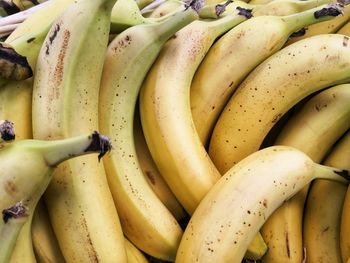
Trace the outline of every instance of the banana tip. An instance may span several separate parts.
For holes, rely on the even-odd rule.
[[[8,141],[16,139],[15,138],[14,126],[13,122],[11,122],[7,120],[4,120],[0,125],[0,131],[1,137],[4,141]]]
[[[10,219],[14,219],[23,218],[28,216],[27,212],[27,208],[24,206],[22,202],[19,202],[14,205],[2,211],[2,215],[4,223],[7,223]]]
[[[89,146],[85,151],[86,152],[92,151],[93,152],[100,152],[98,156],[98,160],[100,161],[100,160],[106,153],[112,149],[112,145],[109,138],[106,136],[102,135],[96,131],[91,135],[91,142]]]

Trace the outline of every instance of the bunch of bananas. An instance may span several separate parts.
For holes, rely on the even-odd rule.
[[[0,208],[2,215],[0,222],[0,263],[99,262],[134,263],[138,262],[217,263],[235,262],[292,263],[309,262],[350,263],[350,126],[350,4],[337,0],[260,0],[242,1],[194,0],[185,2],[178,0],[49,0],[34,7],[35,11],[21,12],[0,19],[0,33],[5,32],[5,39],[0,45]],[[98,157],[87,153],[98,152]]]

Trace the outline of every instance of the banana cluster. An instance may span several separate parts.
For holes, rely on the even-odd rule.
[[[308,262],[350,263],[350,98],[350,6],[346,1],[322,0],[256,0],[246,1],[190,0],[51,0],[47,1],[0,1],[0,8],[17,3],[37,5],[25,13],[17,11],[0,18],[0,35],[5,31],[5,37],[0,46],[0,263],[98,262],[109,263],[162,262],[189,263],[239,263],[251,261],[265,263],[293,263]]]

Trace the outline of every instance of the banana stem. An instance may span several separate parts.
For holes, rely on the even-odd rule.
[[[99,160],[104,156],[107,151],[111,150],[112,147],[110,141],[107,137],[101,135],[97,132],[94,132],[93,134],[78,136],[66,139],[49,141],[44,141],[36,146],[32,146],[34,147],[41,148],[45,159],[49,166],[55,167],[60,163],[75,156],[78,156],[94,152],[99,152],[98,156]]]
[[[338,4],[326,4],[303,12],[282,17],[283,20],[287,25],[290,30],[291,33],[298,31],[306,26],[320,22],[329,20],[336,16],[342,14],[342,7]]]
[[[339,182],[342,183],[349,184],[350,180],[350,176],[349,171],[336,168],[328,166],[317,164],[315,164],[315,169],[314,178],[317,179],[326,179]]]

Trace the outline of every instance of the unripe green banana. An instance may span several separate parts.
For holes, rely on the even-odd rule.
[[[277,52],[254,69],[239,87],[222,112],[216,125],[210,142],[209,153],[219,171],[225,172],[242,159],[259,148],[267,133],[282,116],[299,101],[312,93],[335,84],[348,82],[350,78],[350,50],[349,37],[335,34],[326,34],[312,37],[299,41]]]
[[[32,110],[33,124],[33,137],[48,140],[70,137],[91,130],[98,130],[98,98],[100,82],[105,54],[107,47],[110,25],[110,16],[115,0],[78,0],[71,5],[55,22],[51,28],[40,51],[36,67],[34,81]],[[103,164],[87,155],[68,161],[58,167],[54,172],[53,179],[44,195],[51,222],[62,252],[67,262],[122,262],[126,261],[123,235],[118,216],[108,185]]]
[[[175,263],[194,262],[225,262],[240,263],[249,244],[262,225],[274,210],[314,179],[322,178],[345,182],[350,179],[348,172],[314,163],[308,156],[293,147],[281,146],[272,146],[251,154],[229,170],[215,185],[203,199],[194,213],[183,235],[177,254]]]
[[[267,58],[282,48],[285,43],[293,32],[297,31],[307,25],[334,18],[331,16],[332,6],[328,9],[330,15],[320,16],[314,14],[319,14],[327,5],[296,14],[282,17],[270,16],[254,17],[242,23],[228,32],[213,45],[196,72],[191,85],[191,106],[193,118],[198,133],[203,144],[206,145],[216,122],[221,112],[229,99],[245,77],[258,65]]]
[[[6,263],[10,259],[18,234],[23,225],[33,213],[36,205],[39,199],[44,192],[52,178],[53,170],[62,162],[74,157],[94,152],[100,152],[99,157],[100,159],[111,147],[109,140],[96,132],[92,134],[78,136],[66,139],[52,141],[30,140],[20,140],[7,145],[0,150],[0,159],[1,163],[0,170],[0,211],[2,211],[2,217],[0,221],[0,263]]]
[[[319,93],[306,102],[295,114],[291,116],[276,139],[275,144],[280,145],[292,146],[302,151],[317,163],[321,162],[331,147],[343,134],[350,126],[350,109],[349,105],[350,93],[350,84],[344,84],[329,88]],[[275,211],[262,227],[261,232],[265,240],[269,247],[269,250],[263,258],[263,263],[276,263],[281,262],[300,263],[304,258],[302,233],[303,231],[303,221],[304,205],[308,189],[308,185],[299,192]]]
[[[166,20],[157,24],[140,25],[129,28],[121,33],[109,44],[102,75],[99,102],[99,122],[101,131],[105,132],[118,147],[114,147],[111,154],[104,160],[107,176],[124,232],[130,241],[141,250],[154,257],[167,260],[174,260],[177,248],[182,234],[182,230],[176,220],[153,192],[145,178],[137,158],[134,142],[133,131],[134,111],[140,88],[144,78],[164,43],[177,31],[198,18],[197,12],[190,7],[185,10],[177,13]]]

